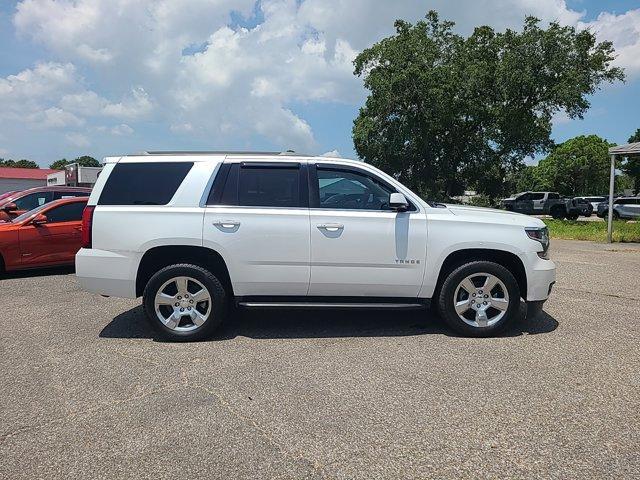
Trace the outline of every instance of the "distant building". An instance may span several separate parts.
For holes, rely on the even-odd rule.
[[[63,185],[81,187],[92,187],[96,182],[102,167],[85,167],[74,163],[65,166],[65,170],[60,171],[56,171],[47,176],[46,183],[49,186],[58,186]]]
[[[46,186],[48,175],[55,175],[61,171],[50,169],[41,169],[2,167],[0,167],[0,194],[10,191],[21,190],[35,187]]]

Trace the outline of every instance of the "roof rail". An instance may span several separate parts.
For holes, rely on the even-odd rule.
[[[174,156],[185,155],[261,155],[259,156],[268,155],[274,155],[285,156],[289,155],[294,156],[312,156],[314,155],[300,154],[292,150],[281,151],[283,152],[273,151],[144,151],[138,154],[131,154],[134,155],[170,155]]]

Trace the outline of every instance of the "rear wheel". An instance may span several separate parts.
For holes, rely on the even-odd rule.
[[[193,341],[210,337],[221,324],[226,311],[226,301],[224,288],[215,276],[207,270],[199,266],[188,264],[178,264],[163,268],[151,277],[143,293],[143,305],[146,316],[151,325],[166,338],[175,341]]]
[[[440,314],[449,326],[462,335],[478,337],[495,335],[501,331],[518,316],[520,309],[520,292],[517,282],[511,272],[501,265],[487,261],[475,261],[460,266],[448,275],[442,285],[438,301]]]
[[[618,212],[614,210],[612,216],[613,219],[616,220],[620,220],[620,216]]]

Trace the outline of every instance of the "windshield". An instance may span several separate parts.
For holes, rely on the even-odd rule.
[[[48,204],[44,204],[20,215],[11,220],[12,223],[19,223],[25,220],[41,211],[46,207],[48,206]]]

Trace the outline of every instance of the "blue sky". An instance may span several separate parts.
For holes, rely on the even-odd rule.
[[[117,0],[25,0],[0,2],[0,158],[32,158],[44,166],[59,158],[88,154],[100,157],[150,149],[294,149],[316,154],[336,152],[345,157],[355,157],[351,137],[351,124],[366,96],[361,80],[353,76],[351,61],[359,51],[392,32],[395,17],[415,21],[431,8],[457,23],[458,32],[469,33],[476,24],[518,28],[526,14],[594,30],[600,39],[613,41],[619,56],[616,62],[628,72],[625,84],[606,85],[591,98],[592,106],[584,120],[569,120],[558,114],[553,136],[557,142],[580,134],[597,134],[620,144],[640,126],[640,6],[639,0],[536,0],[432,0],[383,2],[376,0]]]

